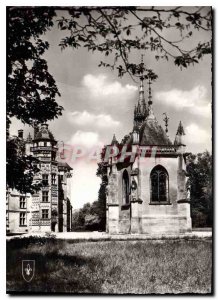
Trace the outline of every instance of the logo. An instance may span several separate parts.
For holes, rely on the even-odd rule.
[[[33,278],[35,273],[35,260],[22,260],[22,275],[23,277],[26,282],[30,282]]]

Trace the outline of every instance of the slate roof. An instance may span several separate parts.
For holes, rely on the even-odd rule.
[[[73,168],[69,166],[66,162],[62,162],[58,161],[58,167],[62,167],[68,169],[69,170],[73,170]]]
[[[172,143],[168,137],[167,137],[166,133],[163,128],[159,125],[156,119],[152,119],[152,120],[147,119],[141,127],[140,129],[139,140],[140,145],[172,145]]]
[[[36,140],[53,140],[53,141],[55,140],[53,134],[47,129],[40,129],[37,133],[35,139]]]

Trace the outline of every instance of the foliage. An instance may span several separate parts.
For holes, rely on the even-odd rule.
[[[25,155],[25,145],[21,139],[17,138],[11,138],[7,140],[7,166],[6,168],[7,172],[6,177],[7,175],[7,184],[10,188],[14,188],[18,190],[23,194],[28,193],[33,193],[40,189],[41,185],[41,182],[34,182],[33,177],[39,170],[37,166],[38,160],[30,155]]]
[[[7,187],[14,188],[23,193],[29,192],[33,193],[37,190],[37,186],[33,182],[33,178],[37,171],[35,164],[36,160],[33,157],[25,155],[25,151],[19,151],[20,147],[20,142],[16,139],[9,138],[9,129],[11,121],[10,118],[15,117],[24,123],[32,126],[38,123],[42,123],[51,120],[60,115],[63,108],[56,103],[56,96],[60,95],[54,79],[48,70],[47,62],[42,56],[49,47],[48,41],[43,40],[43,34],[53,26],[53,20],[55,13],[54,8],[42,7],[24,7],[9,7],[8,12],[7,62],[7,135]]]
[[[54,22],[57,10],[68,11],[69,17],[63,16],[57,20],[59,29],[66,32],[66,36],[60,42],[60,47],[64,50],[67,46],[76,49],[83,46],[89,51],[103,53],[110,61],[100,61],[99,65],[117,71],[119,77],[127,73],[133,78],[139,76],[144,72],[144,77],[154,80],[158,77],[151,69],[146,68],[143,63],[136,64],[134,60],[135,56],[134,50],[146,53],[154,52],[156,60],[172,58],[176,66],[183,68],[196,63],[205,55],[211,53],[211,39],[200,41],[192,48],[183,49],[184,42],[187,38],[191,41],[195,31],[211,31],[212,23],[212,13],[210,7],[193,7],[189,8],[177,7],[167,7],[163,8],[153,7],[48,7],[8,7],[7,72],[8,76],[7,87],[7,130],[9,130],[10,118],[15,117],[24,123],[32,126],[36,123],[42,123],[60,116],[63,108],[56,103],[56,97],[60,95],[53,76],[49,73],[47,63],[43,56],[49,45],[43,35],[54,26]],[[31,184],[34,171],[29,162],[30,158],[14,156],[10,158],[11,148],[8,152],[8,187],[16,187],[20,192],[26,184],[32,192]],[[172,31],[180,36],[177,41],[168,38]],[[19,177],[13,176],[13,180],[9,179],[14,170]],[[9,147],[13,147],[10,140]],[[15,145],[15,153],[17,145]]]
[[[101,182],[98,194],[98,201],[93,202],[92,204],[88,203],[84,204],[83,208],[73,213],[73,222],[72,220],[73,231],[78,230],[92,230],[105,231],[106,229],[106,187],[108,183],[107,174],[107,164],[103,160],[106,147],[105,146],[102,150],[101,155],[101,160],[98,164],[96,175],[101,178],[102,182]]]
[[[106,199],[105,199],[100,196],[99,197],[99,199],[91,204],[89,203],[84,204],[83,208],[80,209],[74,212],[73,211],[72,222],[73,231],[87,231],[85,230],[92,231],[105,231],[106,219]],[[99,191],[100,195],[102,188],[102,184]],[[104,194],[103,192],[103,196],[104,198]]]
[[[173,293],[208,293],[212,292],[212,245],[211,240],[189,240],[141,241],[111,241],[83,242],[77,243],[70,241],[56,240],[54,248],[54,242],[47,239],[46,244],[29,245],[27,250],[25,247],[16,247],[15,241],[11,240],[7,242],[7,291],[10,292],[14,291],[18,292],[33,293],[38,292],[87,293],[124,294],[128,293],[135,294],[148,294],[152,293],[156,294]],[[21,274],[21,258],[24,258],[36,260],[36,270],[34,278],[30,284],[24,281]]]
[[[188,158],[187,172],[189,177],[188,183],[190,186],[191,210],[192,219],[194,227],[201,227],[212,226],[213,218],[213,202],[212,179],[212,155],[207,151],[194,155],[190,155]]]
[[[9,7],[8,13],[7,66],[8,79],[7,84],[7,111],[8,121],[7,125],[9,126],[11,117],[15,117],[24,123],[30,125],[37,123],[42,123],[53,119],[61,114],[62,107],[57,104],[55,100],[56,96],[60,95],[54,79],[48,70],[47,62],[42,56],[49,47],[49,43],[43,39],[42,35],[53,26],[53,19],[56,14],[53,8],[45,7]]]
[[[85,228],[86,228],[92,231],[98,230],[99,229],[100,221],[100,217],[96,214],[87,214],[85,217],[85,224],[84,222]]]
[[[93,52],[98,51],[111,58],[113,62],[109,61],[101,61],[99,66],[110,68],[118,71],[118,76],[122,76],[128,72],[132,77],[142,74],[145,70],[145,78],[149,78],[153,80],[157,77],[151,69],[146,69],[143,63],[136,64],[131,54],[133,50],[143,51],[143,53],[154,52],[156,60],[163,59],[173,59],[176,66],[185,67],[196,63],[206,54],[211,53],[211,40],[204,41],[200,41],[192,48],[184,49],[184,41],[192,38],[195,30],[210,31],[212,26],[211,22],[212,16],[211,8],[199,7],[186,8],[182,7],[166,7],[162,8],[158,7],[88,7],[61,8],[69,11],[69,17],[63,17],[58,20],[58,25],[60,29],[70,33],[60,41],[61,48],[71,47],[77,49],[82,46]],[[170,39],[172,31],[178,36],[178,38]]]

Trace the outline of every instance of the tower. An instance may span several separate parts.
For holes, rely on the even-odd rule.
[[[139,94],[138,102],[136,106],[135,105],[134,116],[134,126],[135,124],[138,128],[139,127],[142,125],[146,118],[148,114],[148,111],[147,106],[145,101],[144,88],[144,77],[143,72],[140,77],[140,81]],[[142,69],[144,69],[143,55],[142,58],[141,62],[142,66]]]
[[[30,155],[31,153],[32,142],[32,138],[30,134],[31,133],[29,133],[27,138],[25,142],[25,149],[26,155]]]
[[[70,199],[71,199],[71,186],[72,168],[65,162],[61,158],[57,160],[57,142],[54,138],[53,134],[49,131],[47,123],[40,126],[34,127],[34,136],[32,139],[30,132],[25,140],[23,136],[23,130],[18,130],[18,138],[20,143],[22,143],[23,154],[32,156],[34,165],[35,163],[39,171],[34,174],[33,182],[36,187],[33,194],[28,193],[22,194],[15,189],[7,188],[6,217],[7,215],[7,233],[25,233],[33,231],[39,232],[64,231],[71,231],[72,225],[72,207]]]
[[[56,159],[57,147],[56,148],[57,143],[52,134],[49,130],[47,124],[42,124],[40,128],[35,133],[32,150],[33,154],[38,160],[38,166],[40,171],[35,179],[41,181],[42,179],[42,187],[37,193],[33,195],[32,206],[32,230],[41,231],[58,231],[58,163]]]

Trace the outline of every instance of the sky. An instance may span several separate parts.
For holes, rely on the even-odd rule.
[[[63,141],[68,148],[72,145],[83,145],[89,154],[96,145],[99,149],[105,144],[110,144],[114,132],[119,141],[132,130],[134,105],[138,102],[138,85],[127,75],[122,78],[117,78],[117,73],[97,66],[103,57],[100,53],[92,54],[83,49],[76,50],[68,49],[62,51],[58,45],[61,39],[67,34],[58,30],[56,26],[44,36],[51,46],[45,55],[50,72],[54,77],[61,94],[61,98],[57,98],[57,102],[64,107],[64,114],[53,122],[47,122],[57,141]],[[147,67],[153,69],[159,77],[152,86],[153,106],[154,113],[160,125],[164,126],[163,115],[166,111],[169,121],[169,136],[173,142],[179,122],[181,119],[186,135],[187,152],[197,153],[207,150],[211,151],[211,55],[206,56],[197,64],[181,71],[172,61],[155,60],[154,55],[150,53],[143,53],[139,51],[132,54],[136,62],[140,62],[141,54],[145,54],[144,62]],[[97,165],[96,160],[82,159],[68,162],[73,168],[71,199],[74,209],[82,207],[85,203],[97,200],[100,180],[96,175]],[[199,41],[208,40],[208,32],[196,32],[191,39],[183,43],[183,47],[191,47]],[[17,134],[17,130],[23,128],[26,135],[33,130],[14,119],[11,128],[11,134]],[[175,32],[169,32],[167,37],[174,38]],[[144,82],[146,98],[148,86]]]

